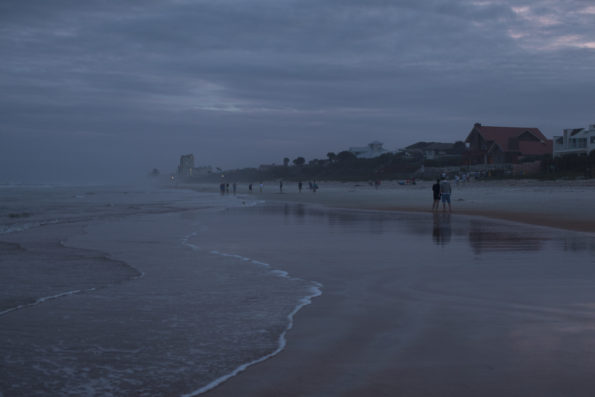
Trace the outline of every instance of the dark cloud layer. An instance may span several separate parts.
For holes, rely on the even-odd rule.
[[[200,164],[228,167],[255,165],[303,155],[308,159],[378,139],[391,150],[421,140],[453,141],[463,139],[474,123],[538,127],[549,137],[564,129],[594,123],[595,61],[595,8],[590,1],[454,1],[310,0],[194,1],[174,0],[129,2],[107,1],[5,1],[0,4],[0,181],[60,181],[133,177],[156,167],[170,172],[182,153],[194,152]]]

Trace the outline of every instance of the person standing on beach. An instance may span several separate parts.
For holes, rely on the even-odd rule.
[[[299,181],[298,184],[298,190],[301,194],[303,183],[302,185],[302,181]]]
[[[440,179],[437,179],[435,184],[432,186],[433,196],[433,201],[432,210],[438,210],[439,208],[439,204],[441,196],[440,190],[441,191],[440,183]]]
[[[283,181],[280,181],[279,184],[280,193],[284,192],[283,191]]]
[[[447,210],[446,209],[446,203],[448,203],[449,211],[450,213],[451,211],[451,186],[447,179],[445,177],[440,183],[440,194],[443,206],[443,211]]]

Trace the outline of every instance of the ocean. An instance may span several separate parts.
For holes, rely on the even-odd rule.
[[[447,214],[421,214],[331,209],[294,203],[262,202],[257,195],[220,195],[175,188],[84,186],[1,186],[0,191],[0,396],[66,395],[79,396],[189,396],[203,394],[254,365],[279,355],[292,341],[292,329],[303,311],[312,310],[323,321],[350,324],[340,313],[380,312],[394,317],[394,302],[423,302],[423,311],[394,325],[382,338],[414,338],[422,317],[438,306],[443,310],[509,313],[510,327],[518,330],[539,320],[545,324],[540,334],[559,335],[559,323],[563,318],[565,327],[587,329],[595,324],[592,313],[595,240],[590,235]],[[588,356],[571,358],[573,365],[580,365]],[[525,313],[531,321],[519,320],[519,313]],[[469,322],[470,328],[483,326]],[[520,354],[518,346],[510,354]]]

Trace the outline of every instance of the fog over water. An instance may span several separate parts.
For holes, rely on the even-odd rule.
[[[302,156],[309,160],[379,139],[391,151],[420,140],[450,142],[464,139],[474,124],[537,127],[549,138],[567,128],[584,127],[594,122],[593,95],[595,84],[595,7],[590,0],[552,1],[407,1],[238,1],[79,2],[65,1],[3,1],[0,5],[0,183],[79,182],[125,181],[141,177],[155,167],[166,173],[174,169],[181,154],[194,153],[197,164],[227,168],[251,166]]]

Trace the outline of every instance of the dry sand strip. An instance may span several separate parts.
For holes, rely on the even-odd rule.
[[[479,216],[576,231],[595,233],[595,180],[559,181],[513,180],[501,181],[475,181],[457,184],[453,183],[452,204],[453,213]],[[259,192],[258,184],[253,184],[253,192],[249,194],[247,184],[238,184],[237,192],[240,197],[256,199],[318,204],[338,208],[426,212],[431,212],[432,198],[431,181],[419,181],[414,185],[402,185],[395,181],[384,182],[378,190],[362,182],[318,182],[320,189],[314,193],[308,189],[305,182],[303,191],[298,193],[297,182],[284,182],[283,192],[280,192],[278,181],[265,182],[263,192]],[[184,185],[184,187],[200,191],[218,192],[217,184]]]

